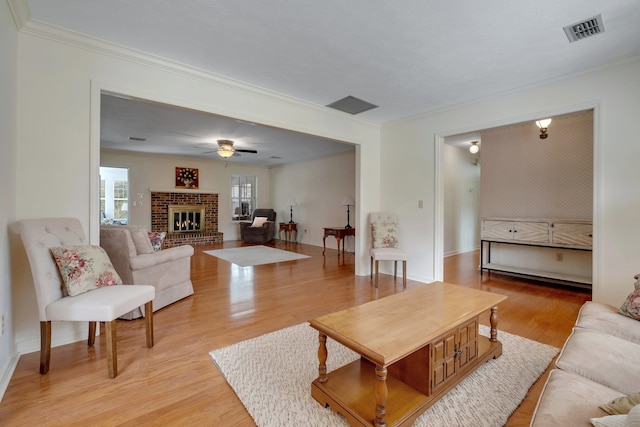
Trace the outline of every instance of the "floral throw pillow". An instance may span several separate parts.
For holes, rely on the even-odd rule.
[[[68,296],[74,296],[102,287],[122,284],[122,280],[114,268],[107,254],[101,246],[88,245],[82,246],[53,247],[50,249],[57,265],[65,286]]]
[[[162,245],[167,233],[165,232],[148,232],[149,239],[153,248],[154,252],[160,251],[162,247]]]
[[[620,308],[619,313],[637,320],[640,320],[640,288],[636,286],[636,288],[627,298]]]
[[[396,223],[389,223],[373,222],[371,226],[373,245],[374,248],[398,248],[397,233]]]

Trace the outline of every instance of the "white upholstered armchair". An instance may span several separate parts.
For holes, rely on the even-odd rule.
[[[51,321],[76,321],[89,322],[88,345],[94,346],[97,322],[105,322],[108,369],[109,376],[114,379],[117,374],[116,331],[116,319],[128,312],[144,305],[145,311],[146,335],[147,347],[151,348],[154,344],[153,331],[153,311],[152,304],[155,294],[154,286],[129,286],[108,282],[98,282],[101,275],[101,269],[113,272],[113,268],[104,252],[98,247],[89,245],[79,221],[74,218],[55,218],[23,220],[12,224],[12,230],[19,234],[24,246],[30,267],[35,288],[41,334],[40,373],[45,375],[49,369],[51,350]],[[94,289],[72,289],[74,296],[66,296],[70,293],[69,288],[62,278],[61,273],[52,253],[52,248],[57,248],[61,251],[69,250],[73,255],[72,248],[83,248],[97,256],[93,259],[88,258],[78,259],[76,255],[67,257],[76,265],[84,268],[85,282],[96,285]],[[65,275],[67,280],[74,275]]]

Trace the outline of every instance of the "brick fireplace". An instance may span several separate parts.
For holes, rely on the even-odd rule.
[[[224,234],[218,231],[218,194],[198,192],[173,192],[151,191],[151,230],[159,232],[168,231],[169,211],[169,207],[182,206],[192,208],[199,205],[204,211],[204,219],[200,231],[175,232],[177,233],[168,232],[163,247],[171,247],[186,244],[194,245],[205,244],[222,243]]]

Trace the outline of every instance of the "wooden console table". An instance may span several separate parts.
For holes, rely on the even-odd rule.
[[[326,250],[326,238],[329,236],[333,236],[336,238],[337,242],[338,256],[340,256],[340,244],[344,237],[349,236],[355,236],[355,228],[333,227],[324,227],[323,246],[323,256]],[[344,257],[344,242],[342,242],[342,253]]]
[[[285,234],[285,237],[287,241],[292,241],[293,232],[295,232],[295,239],[293,239],[293,243],[297,241],[297,224],[295,223],[288,223],[280,222],[279,225],[278,237],[281,241],[282,240],[281,235],[284,230]]]
[[[487,360],[502,355],[502,345],[497,338],[497,304],[505,300],[507,296],[441,282],[435,282],[361,305],[310,320],[310,325],[319,331],[319,376],[311,385],[311,396],[322,405],[342,414],[352,426],[411,426],[416,418]],[[328,373],[326,362],[331,356],[327,350],[326,342],[328,337],[337,341],[361,355],[359,360]],[[490,338],[478,335],[479,315],[490,309]]]
[[[532,246],[542,248],[560,249],[582,251],[592,251],[592,220],[545,219],[482,218],[482,224],[480,254],[480,274],[482,275],[485,270],[489,272],[493,271],[518,274],[541,278],[547,278],[567,282],[571,282],[576,286],[590,288],[592,282],[591,275],[586,271],[584,275],[560,273],[551,271],[498,264],[491,261],[491,254],[492,244]]]

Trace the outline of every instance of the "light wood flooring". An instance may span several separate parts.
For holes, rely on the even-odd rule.
[[[395,284],[391,275],[381,275],[378,290],[374,288],[369,277],[354,277],[354,254],[338,258],[337,251],[328,249],[325,257],[319,247],[275,241],[272,246],[311,255],[308,259],[254,267],[241,268],[203,253],[206,249],[240,246],[238,241],[207,247],[197,246],[192,262],[192,279],[196,294],[155,313],[155,347],[146,349],[143,320],[117,322],[119,376],[112,380],[107,377],[106,357],[104,336],[98,337],[95,347],[88,348],[84,341],[54,348],[52,352],[50,372],[46,375],[38,374],[39,356],[37,352],[22,356],[0,406],[0,426],[95,426],[100,425],[145,426],[150,425],[253,426],[253,421],[208,356],[209,351],[303,322],[318,316],[402,291],[401,276]],[[495,274],[480,276],[477,270],[478,253],[473,252],[447,258],[445,262],[445,281],[503,294],[509,297],[499,308],[499,329],[558,347],[562,345],[569,334],[581,305],[590,298],[590,293],[583,290],[561,287]],[[546,376],[545,372],[510,419],[507,426],[527,426]],[[409,280],[408,289],[423,284]]]

